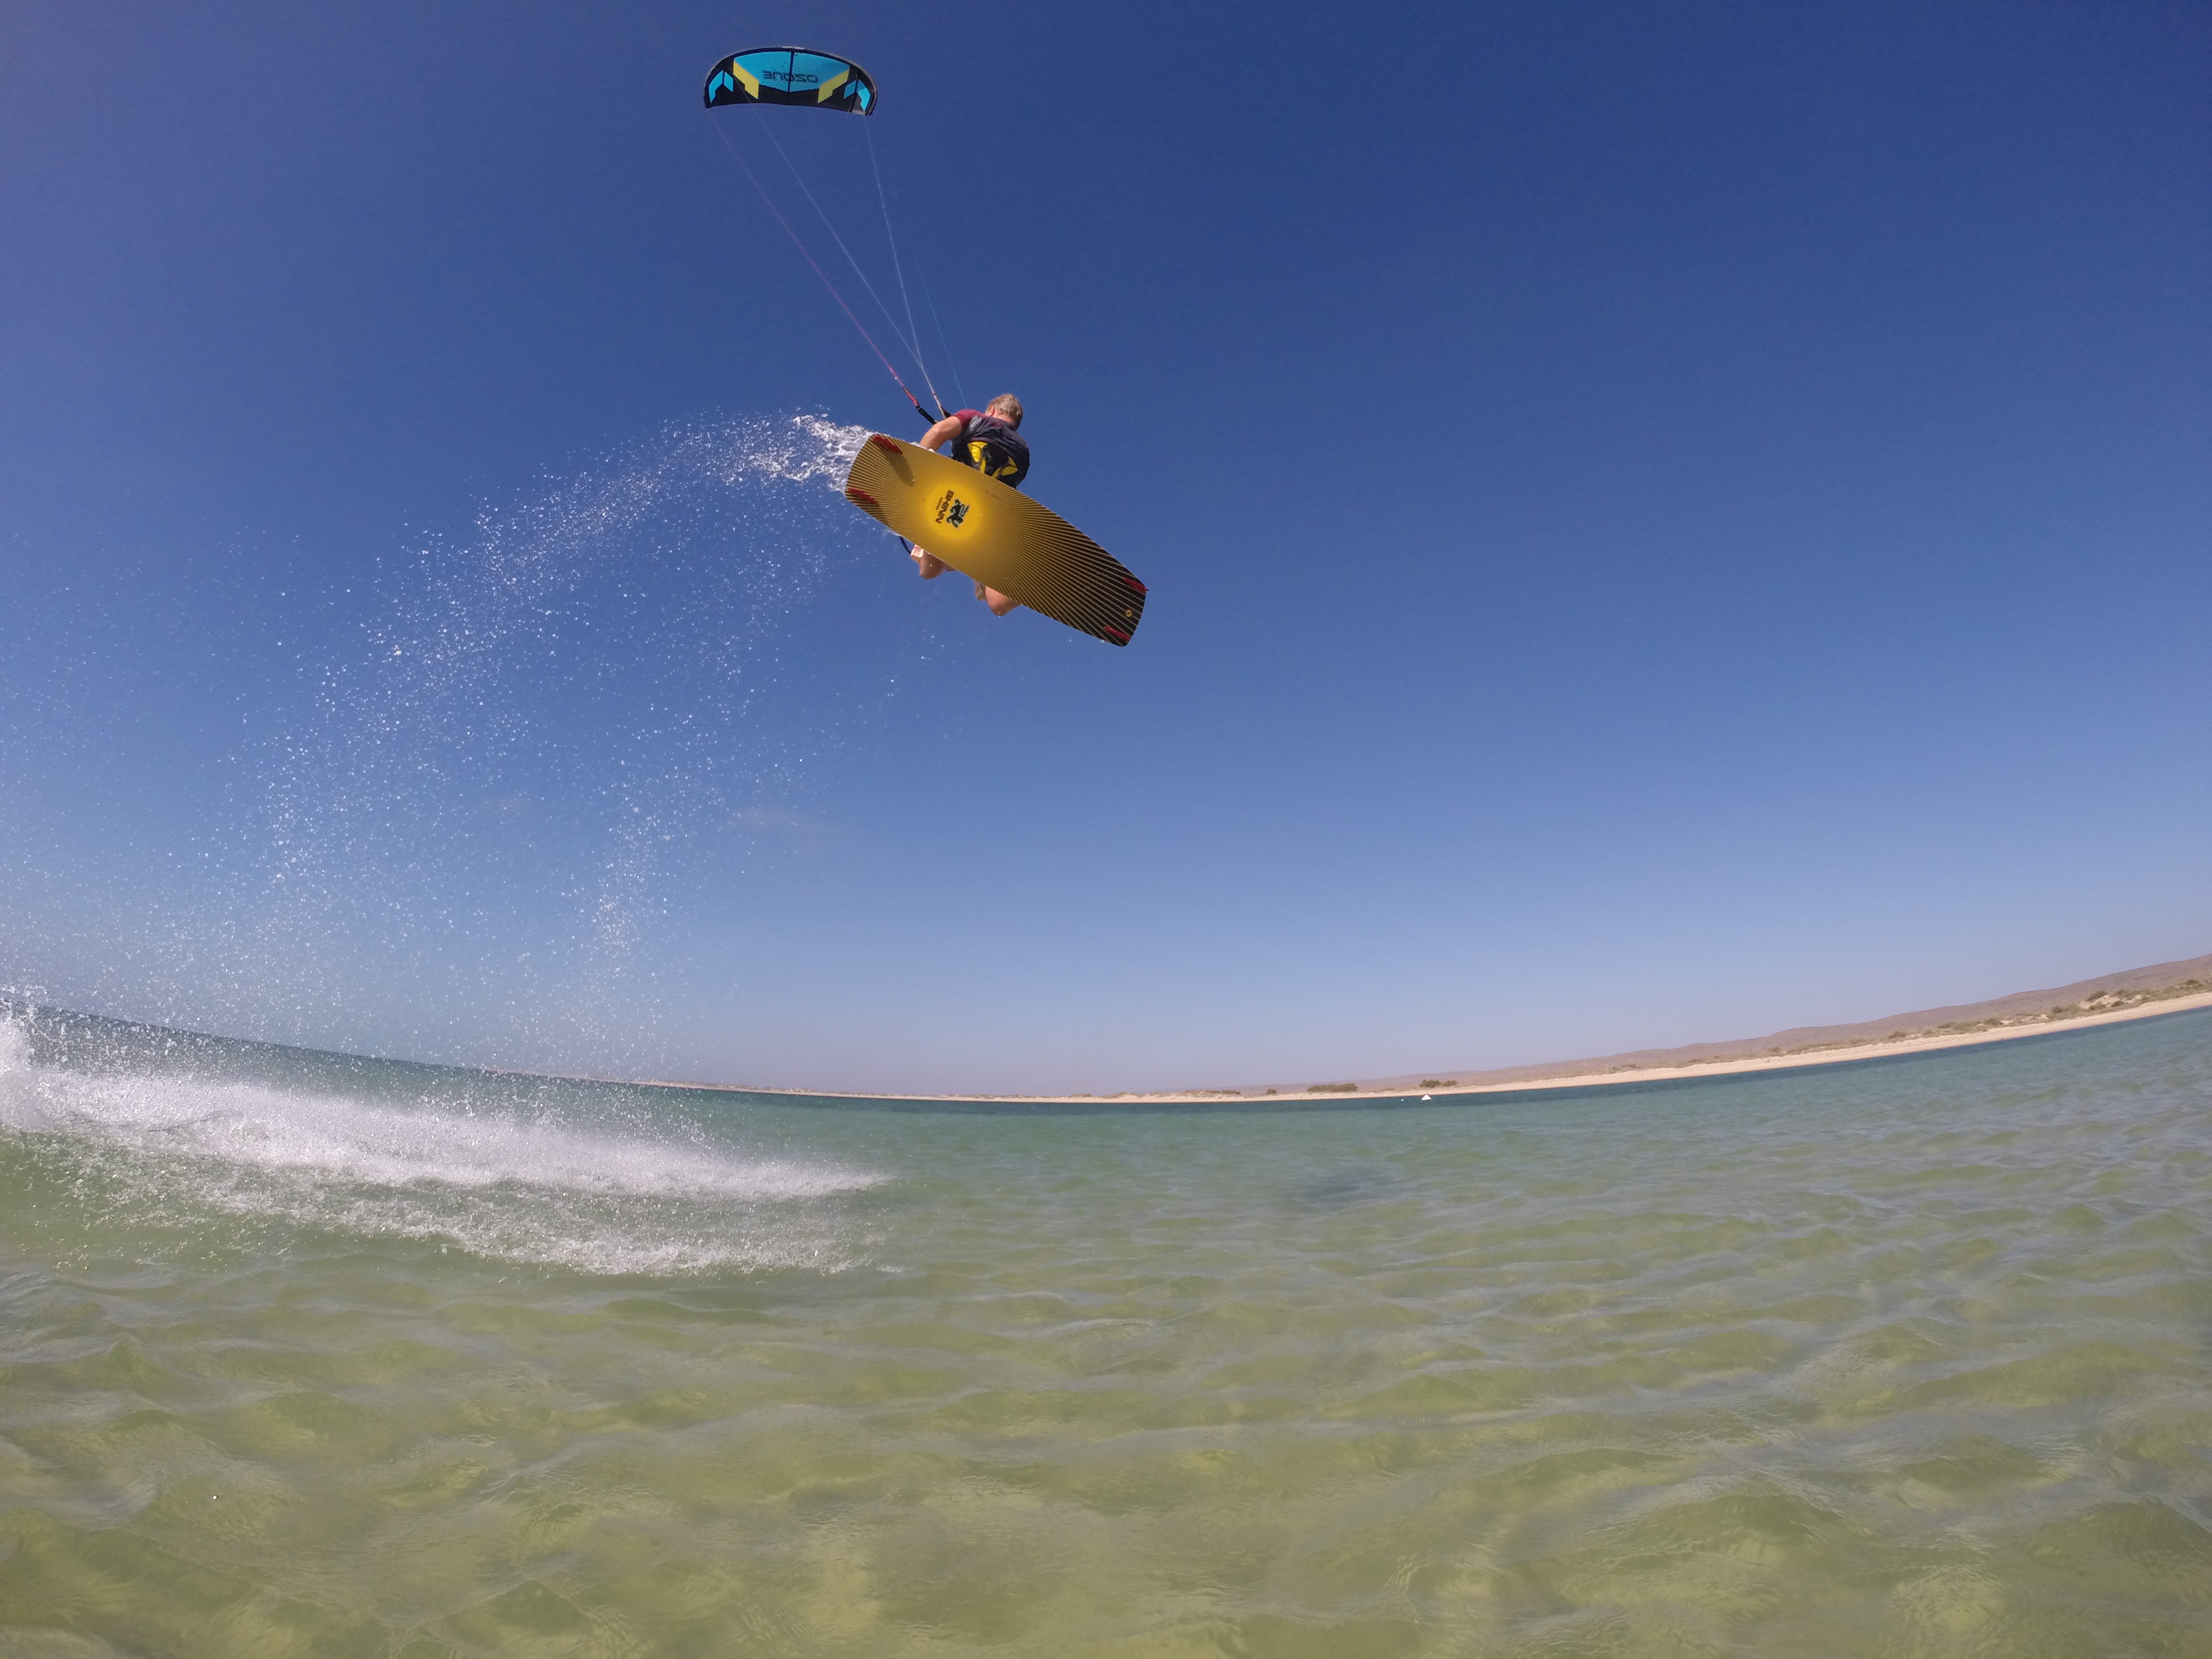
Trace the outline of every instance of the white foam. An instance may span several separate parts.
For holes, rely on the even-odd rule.
[[[852,1230],[823,1202],[878,1185],[878,1176],[822,1163],[745,1156],[693,1127],[667,1125],[628,1133],[503,1107],[403,1106],[181,1074],[76,1073],[33,1064],[21,1025],[0,1018],[0,1135],[53,1137],[100,1169],[138,1218],[181,1225],[210,1209],[367,1234],[447,1240],[483,1253],[605,1273],[692,1271],[718,1266],[848,1266],[853,1258]]]

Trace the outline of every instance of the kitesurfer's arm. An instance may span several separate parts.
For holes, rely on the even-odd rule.
[[[933,452],[945,442],[957,435],[965,428],[966,421],[963,416],[955,415],[946,416],[931,426],[919,441],[919,447]]]

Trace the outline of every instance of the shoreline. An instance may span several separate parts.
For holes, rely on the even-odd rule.
[[[1993,1016],[1878,1037],[1844,1037],[1746,1053],[1716,1053],[1675,1061],[1638,1060],[1624,1055],[1503,1068],[1451,1079],[1389,1079],[1370,1084],[1044,1095],[1000,1093],[897,1094],[652,1080],[646,1086],[866,1102],[1088,1107],[1152,1105],[1293,1105],[1320,1107],[1341,1103],[1584,1091],[1741,1075],[1787,1073],[1835,1065],[1987,1046],[2031,1037],[2057,1035],[2212,1008],[2212,984],[2195,976],[2175,984],[2093,993],[2080,1004],[2007,1018]],[[2033,992],[1944,1012],[1962,1012],[2063,993]],[[1688,1047],[1739,1049],[1770,1038]],[[2120,1000],[2122,1006],[2098,1007],[2106,999]],[[2212,957],[2170,966],[2197,967]]]
[[[1893,1041],[1875,1040],[1803,1051],[1691,1062],[1674,1066],[1639,1066],[1522,1081],[1472,1085],[1428,1091],[1432,1095],[1470,1095],[1614,1086],[1751,1073],[1808,1070],[1841,1063],[1996,1045],[2029,1037],[2053,1036],[2212,1007],[2212,991],[2060,1020],[2047,1020],[1975,1031],[1914,1036]]]

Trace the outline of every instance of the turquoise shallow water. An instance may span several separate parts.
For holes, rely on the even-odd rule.
[[[1578,1097],[1388,1109],[975,1113],[554,1085],[136,1034],[48,1015],[0,1030],[0,1651],[11,1655],[2212,1655],[2212,1013],[1905,1060]]]

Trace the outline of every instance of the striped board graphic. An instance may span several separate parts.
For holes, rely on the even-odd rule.
[[[1141,618],[1147,592],[1142,583],[1095,542],[1039,502],[947,457],[877,434],[862,445],[850,468],[844,495],[860,509],[955,569],[1073,629],[1125,647]]]

